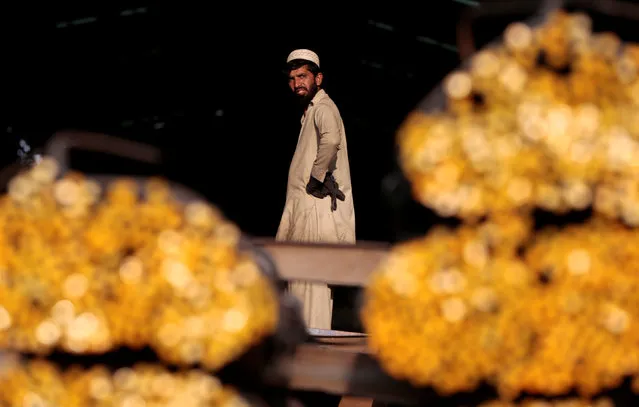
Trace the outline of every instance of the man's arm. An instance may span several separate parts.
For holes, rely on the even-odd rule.
[[[317,129],[319,138],[318,143],[318,149],[311,173],[312,177],[323,183],[330,166],[335,161],[341,139],[339,120],[329,107],[319,105],[315,114],[315,125]]]
[[[316,157],[314,161],[310,179],[306,189],[308,193],[318,198],[322,199],[327,196],[331,196],[331,211],[337,210],[337,200],[345,201],[345,196],[339,189],[339,187],[330,170],[332,165],[334,165],[341,140],[341,136],[339,119],[329,108],[323,107],[319,107],[315,114],[315,123],[318,133],[318,149]]]

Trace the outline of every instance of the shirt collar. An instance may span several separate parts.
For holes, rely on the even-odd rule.
[[[325,91],[323,89],[319,89],[316,94],[312,99],[309,104],[309,105],[313,105],[317,103],[327,96]]]
[[[308,112],[309,107],[310,108],[319,102],[327,96],[326,92],[322,89],[319,89],[315,95],[309,103],[309,104],[306,110],[302,116],[300,121],[303,124]]]

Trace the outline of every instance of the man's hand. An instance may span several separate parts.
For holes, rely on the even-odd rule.
[[[324,184],[318,180],[311,176],[309,181],[306,187],[306,191],[308,194],[320,199],[322,199],[328,196],[328,191]]]
[[[319,181],[311,176],[306,188],[307,193],[321,199],[325,198],[327,196],[331,196],[331,211],[335,211],[337,208],[337,200],[343,201],[345,200],[345,196],[343,192],[339,190],[339,186],[332,174],[328,172],[323,183]]]

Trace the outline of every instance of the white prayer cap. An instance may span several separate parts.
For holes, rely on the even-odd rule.
[[[319,57],[315,52],[307,49],[299,49],[292,51],[289,55],[287,59],[287,63],[293,60],[297,59],[301,59],[309,61],[315,63],[319,68],[320,64]]]

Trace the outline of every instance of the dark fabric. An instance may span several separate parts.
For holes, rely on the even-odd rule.
[[[331,210],[334,211],[337,209],[337,200],[343,201],[345,200],[345,196],[343,192],[339,190],[339,185],[332,174],[333,173],[328,173],[325,178],[324,182],[320,182],[320,181],[311,176],[309,182],[306,187],[306,192],[311,195],[319,199],[323,199],[328,196],[331,198]]]
[[[311,176],[309,181],[306,187],[306,192],[311,195],[319,199],[324,199],[327,195],[327,191],[323,183]]]

